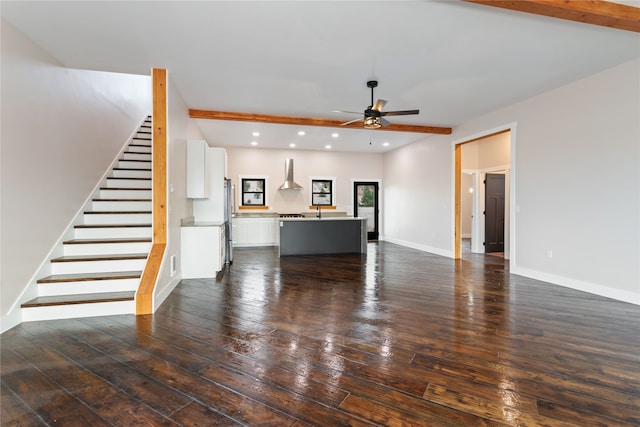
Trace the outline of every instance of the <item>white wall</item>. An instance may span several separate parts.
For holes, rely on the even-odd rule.
[[[492,171],[505,166],[508,166],[510,162],[510,145],[511,137],[509,132],[505,132],[479,139],[462,145],[462,157],[461,162],[463,171]]]
[[[451,237],[452,211],[451,206],[453,185],[452,181],[451,146],[447,136],[432,136],[426,138],[423,142],[415,143],[384,154],[384,219],[385,240],[442,255],[452,257]]]
[[[268,176],[267,200],[270,210],[282,213],[294,213],[308,211],[311,204],[310,177],[324,177],[335,178],[335,200],[336,210],[353,214],[353,180],[381,180],[383,173],[382,155],[366,153],[343,153],[327,151],[284,150],[226,147],[228,159],[228,177],[234,181],[238,190],[238,177],[242,175],[251,176]],[[303,190],[294,190],[278,191],[277,188],[285,181],[285,158],[294,158],[294,180],[303,187]],[[236,204],[240,203],[240,195],[236,193]]]
[[[470,191],[473,187],[473,174],[463,173],[461,175],[461,227],[461,238],[470,238],[472,231],[473,199],[473,195]]]
[[[455,128],[452,136],[428,139],[385,155],[385,181],[391,194],[387,197],[386,224],[400,224],[386,229],[391,238],[405,240],[416,246],[432,246],[436,253],[451,254],[453,243],[452,180],[453,170],[453,143],[516,122],[514,161],[512,167],[514,185],[515,246],[512,250],[511,272],[638,304],[640,300],[640,169],[640,60],[635,60],[478,118]],[[438,179],[440,188],[433,188],[428,182]],[[443,229],[450,238],[440,238]],[[411,229],[421,230],[412,234]],[[547,256],[551,249],[552,259]]]
[[[0,178],[2,183],[1,202],[1,293],[0,312],[4,328],[20,322],[19,309],[12,310],[48,253],[79,210],[128,138],[150,110],[150,77],[68,69],[63,67],[11,25],[2,20],[1,25],[1,142],[0,155],[1,159]]]

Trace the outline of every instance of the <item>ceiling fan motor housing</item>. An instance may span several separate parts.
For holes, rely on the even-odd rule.
[[[375,110],[370,107],[371,108],[367,108],[364,112],[365,117],[381,117],[382,115],[380,111]]]

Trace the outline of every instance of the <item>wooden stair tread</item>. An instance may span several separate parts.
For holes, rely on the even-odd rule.
[[[104,280],[110,280],[133,279],[140,278],[142,274],[142,271],[126,271],[122,272],[112,272],[90,273],[80,273],[64,274],[50,275],[37,280],[37,283],[49,283],[72,282]]]
[[[149,163],[153,162],[151,160],[133,159],[119,159],[118,161],[135,162],[144,162]]]
[[[125,171],[140,171],[149,172],[153,170],[150,168],[121,168],[117,167],[112,169],[112,170]]]
[[[83,213],[86,214],[150,214],[153,212],[149,211],[87,211]]]
[[[148,228],[153,226],[150,224],[81,224],[79,225],[75,225],[74,228],[130,228]]]
[[[98,239],[75,239],[64,241],[63,244],[100,244],[107,243],[105,244],[116,243],[148,243],[152,242],[152,238],[100,238]]]
[[[73,262],[96,261],[114,261],[129,260],[146,259],[149,255],[145,253],[134,253],[130,254],[121,254],[99,255],[87,255],[67,256],[63,256],[49,260],[54,263],[59,262]]]
[[[91,200],[94,202],[150,202],[153,200],[151,199],[109,199],[95,198]]]
[[[138,180],[151,181],[151,178],[135,177],[107,177],[107,179],[126,180]]]
[[[101,187],[100,189],[101,191],[116,190],[135,191],[149,191],[150,193],[151,189],[149,188],[139,188],[121,187]]]
[[[67,295],[51,296],[37,297],[21,305],[22,308],[51,306],[77,304],[101,303],[106,302],[133,301],[135,297],[135,291],[128,291],[124,292],[103,293],[95,294],[79,294]]]

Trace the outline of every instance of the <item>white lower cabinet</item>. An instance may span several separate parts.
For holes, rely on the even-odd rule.
[[[232,237],[234,247],[241,247],[264,246],[277,246],[279,242],[278,218],[272,217],[267,218],[253,217],[242,218],[236,217],[232,221],[233,232]]]
[[[181,259],[182,277],[185,279],[198,278],[213,278],[222,268],[224,264],[224,225],[220,226],[201,226],[181,227]]]

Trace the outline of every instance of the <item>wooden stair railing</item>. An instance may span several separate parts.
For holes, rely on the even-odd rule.
[[[153,173],[152,177],[153,211],[153,242],[146,265],[141,278],[140,285],[136,294],[136,315],[153,314],[153,294],[159,275],[167,244],[167,183],[166,179],[167,163],[166,155],[167,139],[167,74],[165,69],[152,69],[152,78],[153,103],[152,112],[152,155]]]

